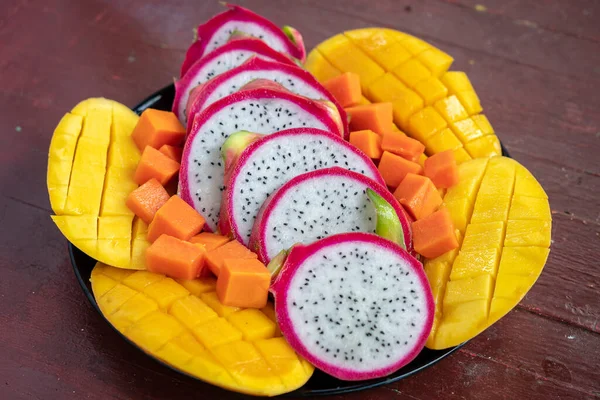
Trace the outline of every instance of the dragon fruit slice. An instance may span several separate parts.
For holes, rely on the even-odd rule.
[[[281,29],[267,19],[243,7],[227,4],[228,10],[215,16],[197,28],[197,39],[188,50],[181,71],[182,77],[192,64],[204,56],[228,42],[232,35],[240,37],[239,33],[250,35],[263,41],[275,51],[285,54],[304,62],[306,53],[302,37],[296,29],[286,26]]]
[[[239,38],[231,41],[215,50],[193,64],[182,78],[174,84],[176,91],[172,110],[178,117],[185,127],[187,125],[186,108],[190,93],[195,87],[208,81],[218,75],[231,69],[239,66],[251,57],[256,56],[281,63],[295,65],[293,62],[284,55],[272,49],[262,41],[254,38]]]
[[[373,234],[356,232],[334,235],[308,245],[297,245],[293,247],[271,287],[275,300],[275,312],[281,331],[294,350],[316,367],[337,378],[344,380],[363,380],[387,376],[412,361],[422,349],[431,330],[434,316],[434,304],[430,287],[421,264],[413,257],[394,243]]]
[[[185,145],[180,170],[180,196],[204,216],[208,229],[214,231],[217,227],[222,192],[225,188],[223,179],[224,171],[221,159],[221,147],[227,138],[233,133],[244,130],[269,134],[288,128],[301,127],[312,127],[322,129],[341,136],[342,130],[337,112],[330,103],[308,99],[277,88],[257,88],[252,86],[217,101],[196,116],[192,128]]]
[[[294,177],[310,171],[337,166],[362,174],[384,185],[384,181],[371,159],[343,139],[328,132],[312,128],[297,128],[282,131],[268,136],[257,135],[246,132],[240,132],[230,136],[222,147],[222,151],[226,166],[225,175],[226,189],[223,196],[219,224],[221,234],[231,235],[247,246],[254,221],[262,204],[275,190]],[[248,145],[253,137],[255,141]]]
[[[291,179],[272,194],[263,204],[256,218],[249,242],[249,247],[258,254],[260,260],[267,264],[280,250],[291,248],[295,243],[309,243],[334,234],[346,232],[376,232],[377,222],[377,210],[367,194],[367,189],[371,189],[393,207],[403,227],[405,248],[412,252],[411,233],[407,217],[399,203],[383,185],[363,175],[338,167],[332,167],[306,173]]]
[[[307,71],[299,67],[274,61],[267,60],[257,57],[252,57],[241,65],[217,76],[205,83],[193,89],[188,100],[186,114],[188,118],[188,130],[190,129],[195,114],[219,99],[233,93],[246,84],[256,79],[268,79],[278,83],[291,92],[313,99],[325,99],[334,103],[343,121],[347,120],[345,111],[333,96]],[[349,133],[346,123],[344,137],[348,139]]]

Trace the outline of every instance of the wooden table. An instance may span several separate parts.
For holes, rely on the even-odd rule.
[[[513,312],[450,357],[413,377],[379,389],[333,398],[364,399],[428,399],[437,398],[516,399],[587,398],[600,397],[600,27],[600,3],[593,0],[453,0],[370,0],[303,0],[287,1],[249,0],[242,3],[281,24],[288,23],[302,31],[308,48],[343,30],[376,25],[396,28],[430,41],[455,57],[454,69],[466,70],[479,94],[486,112],[510,153],[538,177],[550,197],[554,221],[553,243],[549,261],[537,284]],[[90,96],[106,96],[131,106],[175,77],[196,25],[221,9],[217,1],[2,0],[0,10],[0,399],[88,399],[236,398],[240,397],[180,376],[149,360],[117,336],[87,302],[76,281],[67,255],[66,242],[52,222],[45,182],[47,151],[53,128],[63,114],[79,101]]]

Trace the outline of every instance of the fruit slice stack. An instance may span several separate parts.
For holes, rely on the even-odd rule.
[[[434,349],[442,349],[457,345],[474,337],[515,307],[539,277],[549,253],[551,226],[551,214],[547,197],[541,186],[528,170],[512,159],[501,157],[485,158],[468,161],[459,166],[460,182],[446,192],[444,202],[453,219],[461,245],[458,249],[425,261],[424,268],[431,285],[436,305],[434,325],[426,347]]]
[[[413,36],[390,29],[378,28],[368,28],[343,32],[321,43],[309,54],[305,65],[321,82],[346,72],[353,72],[359,74],[365,102],[392,102],[394,110],[394,122],[405,133],[426,145],[426,153],[430,155],[449,149],[454,150],[458,163],[479,157],[488,157],[501,154],[500,143],[482,110],[478,97],[464,72],[448,71],[453,58],[444,52]]]
[[[223,388],[254,395],[271,396],[291,391],[302,386],[312,375],[314,367],[297,355],[281,335],[276,323],[272,303],[261,309],[242,309],[221,305],[217,298],[214,278],[208,278],[178,282],[165,276],[144,271],[130,271],[111,267],[98,263],[92,272],[91,281],[94,295],[103,314],[114,327],[149,354],[186,373]]]
[[[68,240],[88,255],[104,263],[123,268],[144,269],[144,257],[131,257],[132,243],[134,248],[144,247],[146,241],[144,236],[132,236],[133,214],[125,205],[125,199],[137,186],[132,178],[141,154],[130,137],[139,117],[125,106],[111,100],[93,97],[80,103],[62,118],[53,135],[50,146],[47,175],[47,182],[51,206],[56,215],[51,217]]]

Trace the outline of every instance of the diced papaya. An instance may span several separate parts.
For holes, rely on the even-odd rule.
[[[350,120],[350,128],[352,131],[371,130],[380,135],[384,133],[392,130],[393,116],[392,104],[388,102],[384,103],[375,103],[347,108],[346,111],[348,113]]]
[[[181,146],[185,137],[186,130],[178,119],[175,113],[149,108],[142,113],[136,126],[131,135],[134,141],[140,150],[144,151],[147,146],[158,149],[164,145]]]
[[[452,221],[449,212],[443,208],[426,217],[412,223],[414,247],[417,252],[428,258],[434,258],[454,249],[459,246]]]
[[[359,131],[352,131],[350,134],[349,142],[363,152],[368,157],[374,159],[378,159],[381,157],[382,151],[381,147],[382,143],[382,137],[376,133],[371,130],[361,130]]]
[[[442,199],[431,180],[424,176],[408,173],[394,192],[393,195],[408,211],[414,219],[419,220],[428,216],[437,210],[442,203]]]
[[[155,214],[169,199],[169,195],[161,184],[156,179],[152,178],[130,193],[126,200],[127,207],[136,215],[146,223],[150,224]]]
[[[206,251],[210,251],[215,249],[225,244],[231,240],[228,237],[216,234],[207,232],[202,232],[196,235],[189,239],[191,243],[203,245]]]
[[[204,261],[205,251],[200,247],[165,234],[163,234],[150,245],[146,251],[146,265],[148,270],[160,274],[164,274],[173,278],[188,279],[193,279],[199,276],[201,270],[204,266]]]
[[[156,213],[148,229],[147,239],[151,242],[155,241],[160,235],[165,234],[175,237],[182,240],[188,240],[201,231],[205,223],[204,218],[199,214],[192,207],[179,197],[175,195],[170,198]]]
[[[359,75],[351,72],[347,72],[338,76],[331,78],[323,83],[323,85],[335,98],[342,107],[351,107],[359,104],[362,95],[361,92],[360,79]]]
[[[417,140],[408,137],[400,133],[392,131],[390,132],[384,133],[381,143],[381,148],[383,151],[387,151],[413,162],[417,162],[423,153],[425,148],[423,144]]]
[[[159,151],[178,163],[181,163],[183,148],[165,144],[159,148]]]
[[[418,174],[422,174],[423,169],[420,165],[414,162],[407,160],[402,157],[398,156],[387,151],[384,151],[380,160],[378,167],[378,169],[387,185],[393,188],[397,188],[408,173]]]
[[[265,265],[256,259],[225,259],[219,273],[217,283],[217,292],[220,302],[225,305],[249,308],[261,308],[266,307],[271,276]]]
[[[166,185],[179,171],[180,164],[159,151],[150,146],[146,146],[143,152],[134,176],[134,181],[139,185],[141,185],[153,178],[159,181],[162,186]]]
[[[251,251],[238,241],[234,240],[208,252],[206,259],[207,264],[211,271],[218,277],[221,269],[226,258],[227,259],[256,259],[257,255]]]
[[[425,176],[429,177],[433,183],[438,188],[449,188],[458,183],[459,179],[458,169],[453,150],[447,150],[430,156],[424,163],[424,172]]]

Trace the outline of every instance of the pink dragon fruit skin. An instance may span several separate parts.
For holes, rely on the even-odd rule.
[[[221,147],[229,135],[241,130],[258,131],[264,134],[269,134],[288,128],[305,126],[319,128],[340,136],[342,132],[327,107],[320,102],[312,100],[278,89],[257,88],[250,90],[242,90],[217,101],[195,116],[194,122],[184,147],[180,171],[179,196],[205,217],[207,231],[215,231],[217,227],[224,180],[224,174],[220,151]],[[262,109],[250,109],[249,104],[262,107]],[[277,113],[269,122],[269,116]],[[268,110],[268,115],[262,110]],[[262,113],[262,119],[257,115]]]
[[[283,265],[273,281],[270,289],[274,296],[277,320],[282,333],[294,350],[317,368],[339,379],[353,381],[377,378],[387,376],[412,361],[423,348],[431,330],[435,311],[432,293],[421,264],[407,252],[392,242],[370,233],[353,232],[334,235],[306,245],[299,244],[292,247]],[[358,358],[370,356],[384,360],[379,362]],[[382,346],[384,350],[362,353]],[[366,262],[360,261],[359,256],[367,258]]]
[[[267,19],[241,6],[226,4],[229,9],[215,16],[197,28],[197,39],[188,50],[181,70],[181,77],[185,74],[192,64],[207,54],[224,44],[235,31],[251,34],[266,42],[274,50],[290,56],[304,62],[306,54],[302,37],[295,29],[286,26],[283,30]]]
[[[341,138],[323,130],[312,128],[293,128],[266,136],[258,135],[245,132],[230,136],[223,147],[225,163],[225,181],[227,188],[223,193],[219,225],[221,234],[230,235],[243,244],[248,245],[250,232],[259,207],[276,189],[295,176],[314,170],[340,165],[347,169],[363,174],[384,187],[385,183],[378,170],[371,160],[359,150]],[[254,165],[268,164],[269,168],[261,175]],[[251,169],[255,170],[250,184],[245,173]],[[238,202],[247,203],[244,210],[235,210]],[[310,155],[307,161],[302,162],[305,156]],[[254,184],[254,191],[247,190]],[[294,167],[287,170],[287,166]],[[280,158],[276,159],[276,153]],[[246,194],[240,194],[240,190]]]
[[[256,253],[263,263],[268,264],[274,255],[295,243],[315,240],[341,232],[330,230],[335,228],[332,224],[336,219],[335,211],[325,212],[324,207],[331,205],[347,207],[343,199],[330,196],[320,200],[312,193],[305,200],[297,191],[304,186],[308,188],[317,187],[318,181],[323,180],[329,184],[333,178],[353,182],[363,188],[369,188],[382,197],[395,210],[403,229],[405,247],[409,253],[413,253],[412,233],[408,217],[400,204],[384,186],[365,176],[339,167],[332,167],[305,173],[291,179],[268,197],[261,207],[254,223],[249,241],[249,248]],[[305,201],[312,202],[305,205],[307,209],[298,214],[302,214],[302,218],[312,219],[309,212],[322,212],[322,216],[328,218],[323,221],[318,220],[310,230],[302,231],[297,226],[293,238],[291,232],[283,233],[282,226],[295,225],[294,221],[278,222],[276,218],[279,208],[286,206],[287,197],[292,195],[297,196],[293,201],[298,203],[298,207],[304,206]],[[269,250],[269,241],[278,241],[272,231],[276,229],[279,235],[285,236],[286,241],[293,240],[289,245]],[[323,235],[313,237],[315,232],[322,227],[327,227]],[[365,193],[355,191],[351,194],[360,196]],[[372,224],[374,233],[376,221],[368,221]],[[360,223],[353,220],[352,223]],[[367,225],[366,221],[362,222]]]
[[[240,66],[218,75],[207,82],[193,89],[187,102],[186,113],[188,119],[187,126],[188,132],[191,128],[194,115],[218,99],[234,92],[242,85],[254,79],[271,79],[284,86],[287,90],[312,99],[322,99],[332,102],[340,116],[340,121],[347,121],[347,116],[345,111],[333,96],[308,71],[293,65],[263,59],[255,56],[250,58]],[[348,139],[349,135],[348,123],[344,123],[344,138]]]
[[[284,55],[273,50],[261,40],[253,38],[239,38],[231,41],[208,54],[193,64],[182,78],[175,82],[175,94],[172,111],[176,114],[182,123],[187,126],[186,108],[190,93],[193,89],[215,77],[222,73],[240,65],[252,56],[256,56],[286,64],[296,65]]]

